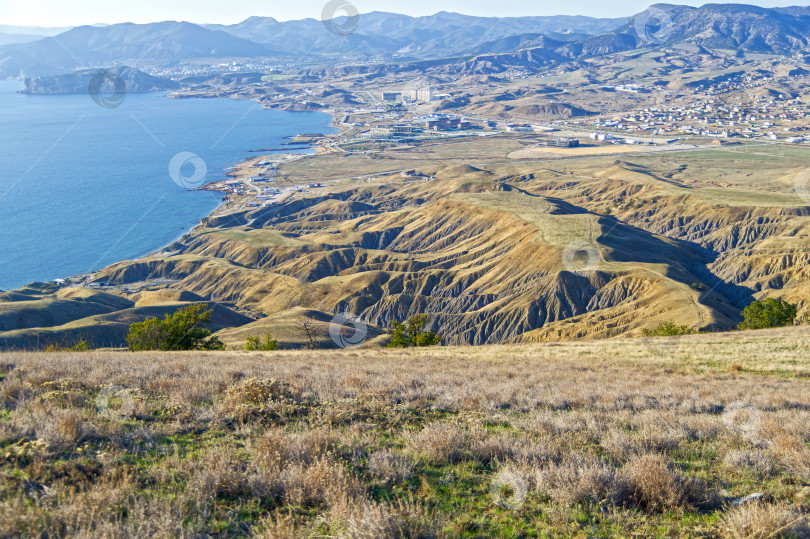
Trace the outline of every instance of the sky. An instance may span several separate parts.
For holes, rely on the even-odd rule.
[[[196,23],[234,24],[250,16],[267,16],[282,20],[318,18],[327,0],[64,0],[0,0],[0,25],[61,27],[86,24],[130,22],[143,23],[167,20],[183,20]],[[531,0],[348,0],[362,13],[373,11],[387,11],[416,16],[433,14],[439,11],[448,11],[480,16],[581,15],[600,17],[624,17],[639,12],[657,0],[626,0],[619,2],[607,2],[603,0],[568,0],[564,2],[547,2]],[[766,7],[793,5],[808,5],[808,0],[781,1],[777,0],[754,0],[746,2]],[[674,4],[700,5],[707,2],[670,0]],[[722,0],[715,0],[711,3],[732,3]]]

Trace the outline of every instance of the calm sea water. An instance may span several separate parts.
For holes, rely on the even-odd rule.
[[[331,116],[321,113],[294,113],[264,110],[255,103],[222,99],[173,100],[159,94],[128,94],[119,108],[109,109],[97,105],[88,95],[28,96],[15,93],[23,86],[17,81],[0,81],[0,289],[11,289],[33,281],[45,281],[95,270],[118,261],[133,258],[158,250],[187,232],[221,203],[221,195],[211,192],[190,192],[174,181],[169,169],[174,157],[184,151],[200,157],[208,169],[204,182],[221,180],[227,168],[255,154],[251,150],[282,147],[286,137],[305,132],[331,133]],[[195,180],[193,163],[181,168],[181,176]]]

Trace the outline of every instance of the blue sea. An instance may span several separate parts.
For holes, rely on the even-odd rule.
[[[127,94],[118,108],[103,108],[87,95],[32,96],[17,94],[23,83],[0,80],[0,289],[11,289],[33,281],[47,281],[96,270],[118,261],[131,259],[153,252],[182,236],[219,205],[222,199],[219,193],[187,190],[189,178],[194,186],[223,179],[227,168],[257,154],[250,151],[281,147],[287,137],[306,132],[332,133],[331,116],[323,113],[267,111],[254,102],[219,99],[169,99],[163,94]],[[176,164],[187,161],[178,174]],[[183,152],[187,158],[174,159]]]

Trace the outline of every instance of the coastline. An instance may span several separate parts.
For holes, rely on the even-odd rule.
[[[318,111],[299,111],[303,112],[319,112],[329,116],[317,122],[321,125],[314,129],[310,126],[309,131],[321,131],[320,136],[313,140],[304,126],[296,126],[302,130],[297,132],[291,129],[283,136],[284,143],[266,144],[261,141],[252,148],[244,151],[249,155],[234,155],[234,161],[226,165],[221,164],[215,177],[231,179],[249,174],[251,168],[256,162],[271,160],[281,163],[294,159],[299,159],[320,154],[327,147],[323,141],[333,142],[342,136],[345,130],[345,126],[338,125],[338,117],[335,111],[331,108]],[[0,291],[16,290],[35,283],[51,284],[60,287],[79,287],[108,288],[105,283],[97,281],[98,275],[107,268],[123,262],[145,260],[169,252],[170,247],[185,238],[196,233],[205,226],[208,220],[222,214],[232,207],[233,201],[221,184],[228,180],[213,179],[201,187],[187,191],[216,191],[221,195],[218,201],[210,200],[216,206],[209,210],[205,208],[191,227],[180,231],[169,241],[163,240],[158,247],[114,259],[90,270],[64,273],[54,272],[50,275],[20,280],[18,285],[0,287]],[[110,290],[118,288],[109,286]]]
[[[134,258],[131,260],[138,260],[155,256],[159,256],[164,253],[174,244],[203,227],[207,220],[214,217],[235,201],[228,198],[229,191],[222,185],[228,180],[215,180],[195,189],[188,191],[196,191],[217,192],[221,194],[223,198],[221,202],[210,212],[199,220],[193,227],[162,247],[158,249]],[[260,161],[273,154],[268,154],[251,157],[239,162],[228,169],[225,176],[229,178],[236,178],[241,174],[246,173],[248,169],[255,168],[255,162]]]
[[[293,152],[316,153],[317,142],[303,146],[295,135],[311,133],[335,134],[335,114],[325,107],[320,114],[291,114],[287,111],[262,110],[261,104],[242,99],[189,100],[197,103],[170,101],[163,92],[139,94],[127,102],[130,109],[104,110],[85,95],[30,96],[18,94],[20,81],[5,81],[0,97],[8,114],[4,115],[5,139],[10,155],[1,179],[4,207],[14,219],[3,245],[9,253],[18,253],[21,260],[4,260],[0,289],[15,290],[34,282],[79,284],[84,277],[123,261],[137,260],[160,252],[190,232],[194,234],[203,220],[227,210],[223,195],[186,192],[199,185],[172,181],[166,167],[172,155],[183,149],[197,152],[205,161],[209,172],[204,182],[215,182],[242,168],[252,157]],[[41,226],[30,227],[32,242],[27,243],[28,214],[14,213],[15,204],[28,210]],[[81,189],[97,185],[111,194],[86,196]],[[121,136],[102,136],[105,129],[113,130]],[[63,141],[52,153],[48,143]],[[38,167],[31,175],[27,173],[33,163]],[[76,127],[73,137],[63,136]],[[129,111],[136,112],[136,124]],[[285,145],[295,139],[298,144]],[[17,181],[28,174],[25,182]]]
[[[109,265],[96,269],[89,273],[74,275],[53,281],[78,282],[86,285],[91,283],[93,277],[105,268],[115,264],[129,260],[135,261],[163,255],[168,252],[171,246],[204,227],[207,221],[212,218],[229,214],[219,214],[239,199],[229,199],[230,190],[226,185],[227,180],[214,180],[200,187],[189,191],[201,191],[218,192],[223,196],[223,200],[210,212],[199,220],[194,226],[171,241],[157,249],[129,259],[119,260]],[[313,153],[261,153],[263,152],[286,151],[281,149],[250,150],[249,152],[257,154],[240,161],[225,170],[225,176],[229,179],[242,179],[249,176],[257,169],[260,162],[273,161],[277,166],[290,161],[317,155],[325,149],[321,144],[321,139],[289,148],[290,150],[309,151]],[[318,111],[332,116],[328,126],[338,131],[325,137],[340,137],[342,129],[336,124],[337,118],[334,110]],[[294,140],[302,134],[286,137]],[[234,213],[247,209],[243,207],[230,213]],[[240,195],[244,198],[252,198],[248,195]]]

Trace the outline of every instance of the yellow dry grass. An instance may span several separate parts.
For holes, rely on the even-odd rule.
[[[779,537],[781,525],[800,538],[807,533],[806,488],[810,482],[810,397],[808,327],[770,331],[690,336],[681,339],[633,340],[491,347],[239,353],[5,353],[0,360],[0,535],[145,536],[249,535],[275,537],[453,537],[734,536]],[[760,505],[732,510],[725,504],[756,489],[765,495]]]
[[[649,151],[649,147],[641,146],[615,145],[617,146],[583,146],[576,148],[560,148],[546,147],[528,148],[512,152],[508,154],[508,158],[513,159],[541,159],[547,157],[585,157],[604,156],[636,153],[644,151]]]

